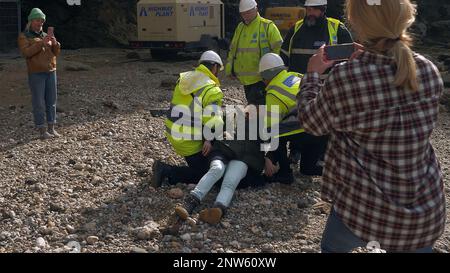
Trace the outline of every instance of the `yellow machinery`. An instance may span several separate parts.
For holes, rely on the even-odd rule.
[[[288,32],[290,28],[294,26],[296,22],[304,18],[306,14],[306,9],[302,7],[268,7],[265,12],[265,18],[272,20],[276,24],[283,36]]]
[[[138,41],[130,41],[130,46],[134,48],[150,48],[153,58],[164,58],[173,57],[178,52],[183,51],[187,52],[198,51],[214,48],[224,37],[224,4],[219,0],[140,0],[137,5],[137,27]]]

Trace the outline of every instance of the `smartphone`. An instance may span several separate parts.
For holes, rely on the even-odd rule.
[[[347,60],[351,57],[355,50],[353,42],[348,44],[342,44],[338,45],[326,46],[325,49],[324,49],[328,60],[337,60],[335,61],[343,60]]]
[[[48,27],[47,31],[47,35],[51,37],[54,37],[54,27]]]

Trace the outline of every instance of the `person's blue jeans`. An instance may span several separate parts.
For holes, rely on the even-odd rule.
[[[47,124],[56,124],[56,112],[57,90],[57,84],[56,71],[52,72],[35,73],[29,74],[29,84],[32,96],[32,104],[35,127],[40,128],[45,128],[45,121],[47,121]]]
[[[369,242],[365,242],[356,236],[342,221],[333,208],[332,210],[326,224],[325,230],[324,230],[321,243],[321,247],[322,253],[346,253],[350,252],[354,249],[360,247],[366,247]],[[432,246],[420,249],[410,252],[417,253],[433,253]]]

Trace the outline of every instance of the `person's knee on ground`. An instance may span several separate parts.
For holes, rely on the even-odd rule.
[[[304,175],[305,176],[322,176],[323,172],[323,167],[317,164],[317,161],[315,165],[311,165],[307,167],[301,166],[300,169],[300,174]]]
[[[307,176],[322,176],[323,170],[323,166],[319,165],[319,157],[315,155],[310,152],[305,152],[307,153],[303,153],[300,162],[300,174]]]
[[[287,162],[282,163],[281,165],[279,161],[277,164],[278,169],[276,173],[274,173],[271,177],[267,177],[267,181],[271,183],[291,184],[295,181],[294,180],[293,172],[290,166]]]
[[[320,137],[309,135],[305,135],[305,141],[308,145],[304,147],[302,151],[300,165],[300,173],[307,176],[322,176],[323,170],[323,166],[320,165],[319,162],[324,156],[328,141],[328,136],[320,136]]]
[[[153,168],[151,184],[152,187],[157,188],[161,187],[163,183],[169,179],[169,175],[171,170],[171,166],[162,162],[158,160],[153,164],[152,170]]]

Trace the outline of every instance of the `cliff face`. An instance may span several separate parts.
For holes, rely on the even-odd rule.
[[[26,18],[32,7],[40,7],[47,15],[47,26],[55,26],[58,37],[64,44],[66,48],[116,46],[124,46],[128,44],[128,40],[136,37],[136,5],[139,0],[110,0],[106,1],[98,0],[81,0],[82,6],[69,6],[66,0],[22,0],[22,13],[23,23],[26,23]],[[422,0],[418,2],[419,8],[418,23],[414,30],[421,38],[425,37],[442,42],[450,42],[450,0]],[[239,0],[221,0],[225,3],[226,21],[226,33],[231,36],[239,20],[238,9]],[[345,0],[329,0],[328,15],[334,17],[342,18]],[[271,0],[258,0],[259,6],[263,9],[269,5],[277,2],[285,4],[303,4],[304,0],[287,0],[283,1]]]

